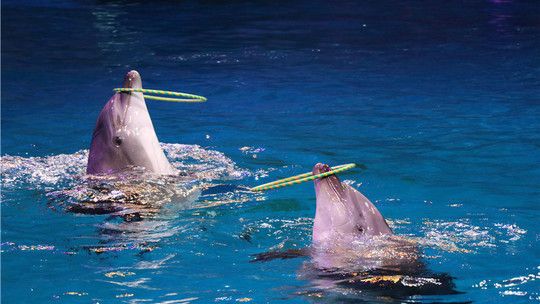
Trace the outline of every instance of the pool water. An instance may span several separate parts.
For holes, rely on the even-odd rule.
[[[2,1],[2,90],[1,299],[3,303],[150,303],[385,302],[428,302],[525,303],[540,301],[540,256],[538,219],[540,214],[540,7],[536,1],[349,1],[235,2],[203,1],[8,1]],[[457,294],[394,298],[382,292],[374,295],[355,288],[322,288],[301,274],[310,257],[251,263],[254,253],[309,247],[316,200],[312,182],[254,195],[244,188],[310,170],[318,161],[334,165],[355,162],[358,168],[339,175],[371,199],[399,235],[418,240],[424,263],[431,272],[451,275]],[[72,205],[89,190],[84,171],[92,132],[98,113],[131,68],[141,72],[144,87],[187,92],[207,96],[205,104],[181,104],[146,101],[157,133],[172,164],[196,178],[188,185],[169,180],[183,191],[203,187],[193,200],[177,199],[172,194],[144,221],[128,221],[107,212],[73,212]],[[163,182],[155,181],[159,193],[169,193]]]

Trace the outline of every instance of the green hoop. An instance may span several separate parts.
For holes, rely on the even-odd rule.
[[[146,99],[150,99],[163,101],[174,102],[180,102],[191,103],[204,102],[208,100],[205,97],[197,95],[179,92],[169,91],[150,89],[144,89],[122,88],[114,88],[113,91],[118,92],[125,92],[129,93],[134,92],[139,92],[143,93],[143,94]],[[184,97],[185,98],[163,97],[155,96],[151,95],[147,95],[147,93],[157,95],[164,95],[180,97]]]
[[[252,191],[262,191],[274,189],[297,184],[336,174],[356,167],[356,164],[352,163],[332,167],[330,171],[314,175],[310,172],[301,174],[286,178],[277,180],[276,181],[264,184],[251,188],[249,189]]]

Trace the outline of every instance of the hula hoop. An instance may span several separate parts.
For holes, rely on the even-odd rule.
[[[139,92],[143,93],[143,94],[146,99],[150,99],[163,101],[174,102],[185,102],[187,103],[204,102],[207,100],[205,97],[197,95],[179,92],[169,91],[150,89],[144,89],[122,88],[114,88],[113,91],[118,92]],[[158,95],[163,95],[183,97],[185,98],[162,97],[144,94],[146,93]]]
[[[310,172],[297,175],[257,186],[249,189],[252,191],[263,191],[302,183],[303,182],[314,180],[320,178],[325,177],[351,169],[357,166],[355,165],[357,164],[351,163],[332,167],[330,171],[314,175]]]

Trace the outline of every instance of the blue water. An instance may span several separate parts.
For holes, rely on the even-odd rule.
[[[2,1],[2,102],[1,106],[2,204],[1,302],[6,303],[176,303],[359,302],[427,302],[526,303],[540,301],[540,231],[538,227],[540,190],[540,6],[537,1],[312,1],[279,3],[272,1],[223,3],[218,1]],[[360,167],[341,176],[372,200],[398,234],[417,239],[429,270],[450,275],[460,294],[393,298],[383,294],[367,296],[362,290],[318,289],[315,283],[299,275],[309,257],[253,263],[251,255],[279,248],[301,248],[309,246],[316,199],[311,183],[255,195],[243,192],[236,186],[250,186],[310,170],[317,161],[333,165],[356,162]],[[131,68],[141,72],[144,87],[184,91],[207,96],[205,104],[178,104],[147,101],[160,142],[173,144],[164,149],[179,167],[191,168],[191,173],[204,172],[212,186],[193,203],[143,222],[124,222],[112,216],[69,212],[53,193],[80,186],[93,127],[99,111]]]

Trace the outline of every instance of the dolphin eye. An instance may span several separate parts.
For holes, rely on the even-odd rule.
[[[117,147],[121,145],[123,140],[121,137],[117,136],[116,135],[113,139],[113,142]]]

